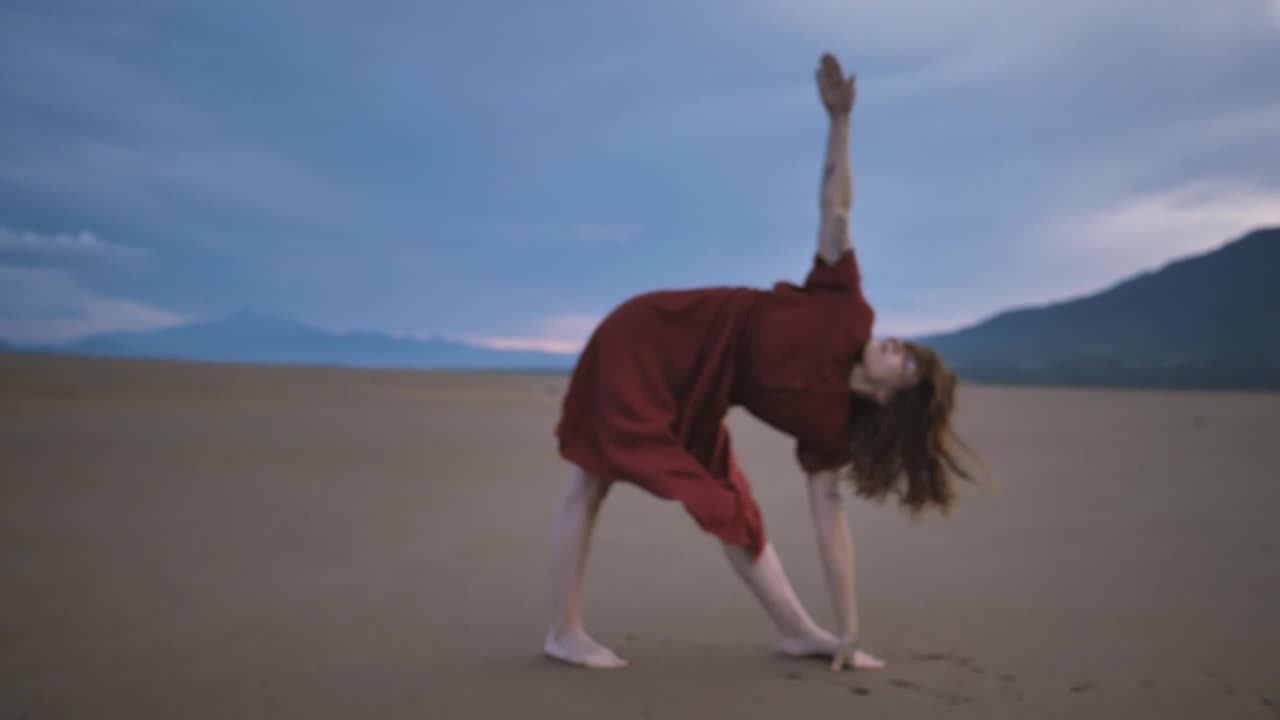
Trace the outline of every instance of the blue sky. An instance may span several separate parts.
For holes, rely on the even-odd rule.
[[[853,147],[857,194],[852,231],[881,335],[953,328],[1004,308],[1078,295],[1280,219],[1280,0],[1156,0],[1045,2],[1018,0],[694,0],[633,3],[400,2],[93,0],[8,0],[0,11],[0,339],[47,343],[107,330],[142,330],[254,309],[337,331],[359,329],[465,338],[500,346],[574,350],[604,313],[631,294],[659,288],[769,284],[802,278],[815,250],[817,182],[826,124],[811,81],[819,52],[830,49],[860,78]]]

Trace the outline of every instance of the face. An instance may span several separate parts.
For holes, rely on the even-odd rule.
[[[894,338],[874,340],[866,346],[863,357],[863,364],[868,379],[883,391],[885,398],[896,390],[912,386],[917,382],[917,363],[911,352],[902,341]]]

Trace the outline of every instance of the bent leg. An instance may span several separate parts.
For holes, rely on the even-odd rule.
[[[582,601],[584,574],[592,535],[600,507],[608,491],[608,483],[576,469],[562,497],[552,525],[551,577],[553,617],[543,650],[548,656],[576,665],[593,668],[624,668],[628,664],[608,648],[598,643],[587,634],[582,621]]]

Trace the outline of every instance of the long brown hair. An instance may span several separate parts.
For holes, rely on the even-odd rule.
[[[904,342],[907,353],[915,360],[919,380],[913,386],[897,390],[883,406],[855,394],[852,440],[852,481],[857,495],[880,501],[892,494],[898,497],[900,505],[916,516],[932,505],[947,515],[955,497],[954,476],[973,481],[973,472],[958,462],[957,451],[963,449],[972,457],[977,457],[955,434],[950,421],[955,403],[956,375],[945,366],[936,352],[922,345]]]

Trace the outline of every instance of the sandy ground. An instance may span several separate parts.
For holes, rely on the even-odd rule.
[[[894,508],[852,503],[866,646],[891,662],[886,671],[833,674],[821,663],[779,657],[765,616],[731,573],[717,546],[678,507],[620,485],[606,504],[588,578],[588,624],[634,664],[623,672],[593,673],[558,665],[539,656],[545,626],[547,526],[567,469],[554,451],[552,431],[566,377],[551,375],[446,374],[210,366],[3,355],[0,369],[0,718],[775,718],[798,712],[810,717],[1280,717],[1280,396],[963,389],[961,427],[990,464],[993,489],[967,493],[953,518],[914,525]],[[824,625],[830,617],[799,472],[786,439],[743,415],[732,416],[738,451],[757,488],[769,530],[802,598]]]

